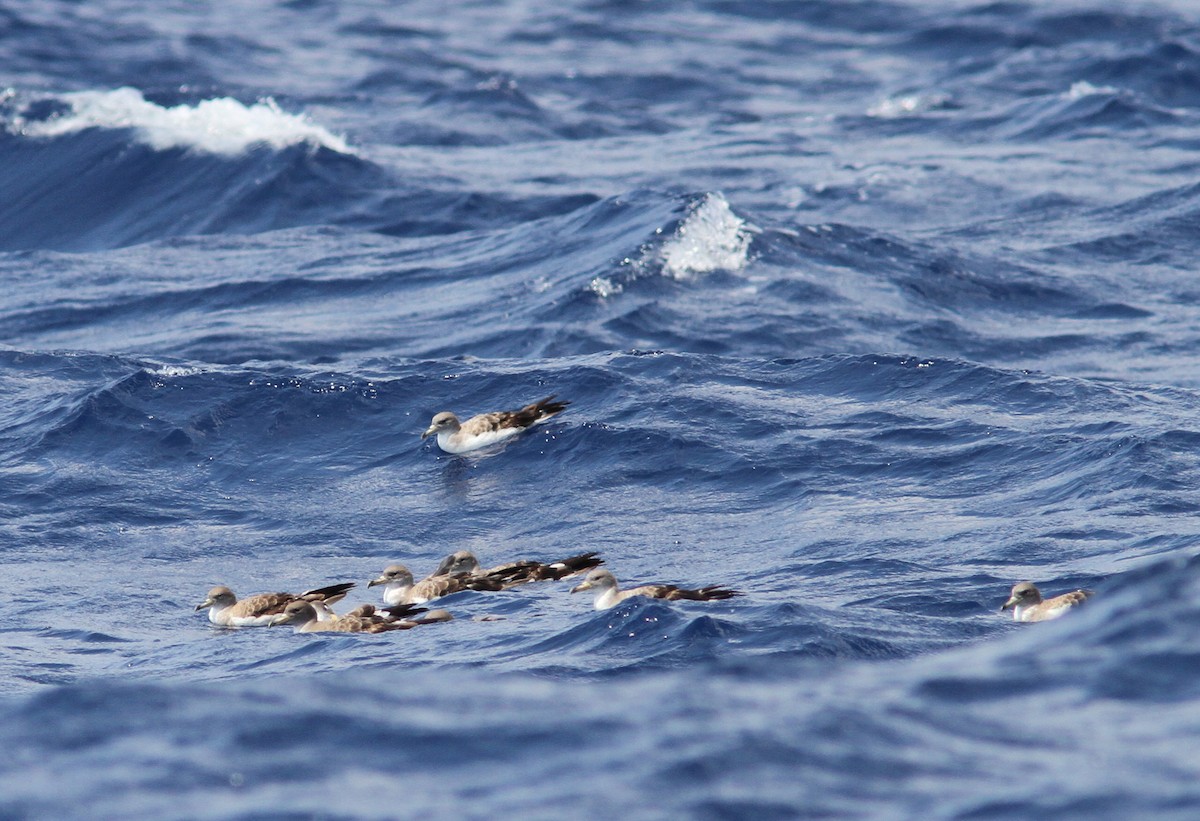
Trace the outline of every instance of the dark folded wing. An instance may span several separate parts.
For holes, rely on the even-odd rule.
[[[298,598],[308,601],[324,601],[328,603],[333,603],[339,600],[345,596],[349,590],[356,586],[354,582],[342,583],[307,591],[294,598]]]
[[[699,601],[722,600],[741,595],[738,591],[731,590],[719,585],[712,585],[697,589],[688,589],[673,587],[670,594],[665,597],[671,600],[695,600]]]
[[[542,565],[538,580],[558,580],[590,570],[604,563],[597,552],[589,552],[547,564]]]
[[[547,564],[531,560],[512,562],[489,569],[482,574],[499,580],[507,587],[537,581],[560,580],[599,566],[603,562],[594,551]]]
[[[564,410],[569,403],[568,401],[558,402],[552,401],[555,397],[551,395],[537,402],[514,411],[501,411],[483,414],[471,418],[462,424],[462,431],[470,435],[478,435],[509,428],[524,429]]]
[[[413,604],[400,604],[395,606],[385,607],[375,607],[376,613],[384,613],[391,620],[400,620],[428,611],[425,607]]]

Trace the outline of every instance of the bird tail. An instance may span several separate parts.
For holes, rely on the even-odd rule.
[[[526,408],[535,412],[538,421],[544,420],[565,410],[568,405],[571,404],[569,400],[557,401],[553,401],[556,395],[550,395]]]
[[[559,580],[594,568],[604,563],[597,552],[589,552],[550,563],[546,567],[548,571],[547,579]]]
[[[333,603],[338,601],[342,598],[356,585],[353,581],[348,583],[341,583],[307,591],[299,597],[306,600],[323,601],[327,603]]]
[[[713,585],[693,590],[685,589],[678,589],[676,597],[682,599],[701,601],[722,600],[731,598],[737,596],[743,595],[741,592],[729,589],[720,585]]]
[[[532,560],[522,560],[505,565],[492,571],[486,576],[499,580],[506,588],[536,581],[560,580],[593,568],[603,563],[596,552],[590,552],[549,563],[543,563]]]
[[[376,611],[380,611],[386,613],[394,620],[402,620],[420,613],[425,613],[428,608],[413,604],[399,604],[394,606],[384,607],[376,607]]]

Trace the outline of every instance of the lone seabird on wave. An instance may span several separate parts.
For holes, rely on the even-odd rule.
[[[596,552],[590,552],[549,563],[544,563],[534,560],[518,560],[483,570],[477,558],[471,551],[459,550],[446,557],[435,571],[435,575],[464,575],[470,578],[489,578],[500,582],[504,588],[508,588],[536,581],[559,580],[573,576],[601,565],[603,561]]]
[[[368,587],[384,585],[383,600],[387,605],[418,604],[465,590],[492,591],[503,589],[503,584],[498,580],[487,577],[472,577],[465,574],[454,575],[436,572],[418,583],[409,569],[405,565],[395,564],[387,567],[380,576],[370,581]]]
[[[209,607],[208,620],[215,625],[227,627],[269,626],[271,619],[282,613],[289,604],[298,601],[317,603],[321,605],[318,617],[331,613],[326,606],[341,600],[356,583],[351,582],[333,585],[296,594],[284,593],[267,593],[257,594],[238,600],[235,595],[227,586],[216,586],[209,591],[205,600],[195,607],[196,612]]]
[[[379,611],[372,605],[364,605],[343,616],[326,619],[320,619],[319,608],[306,601],[293,601],[269,622],[270,626],[289,624],[294,625],[297,632],[336,632],[375,633],[409,629],[425,624],[451,620],[453,616],[444,610],[431,611],[420,617],[412,619],[406,618],[416,612],[423,612],[424,608],[398,608]]]
[[[1058,618],[1084,602],[1095,593],[1091,590],[1079,589],[1045,600],[1036,585],[1030,582],[1020,582],[1012,588],[1010,598],[1001,606],[1001,611],[1012,609],[1014,614],[1014,620],[1020,622],[1039,622]]]
[[[743,594],[719,585],[713,585],[695,589],[687,589],[668,584],[649,584],[621,591],[614,575],[606,569],[598,568],[591,571],[583,582],[571,589],[571,593],[589,590],[595,590],[594,609],[601,610],[612,608],[626,599],[638,596],[668,600],[685,600],[706,601],[726,599]]]
[[[428,429],[421,435],[421,439],[436,434],[438,446],[447,453],[461,454],[501,442],[563,411],[570,401],[555,402],[552,395],[515,411],[500,411],[476,415],[461,423],[456,415],[449,411],[440,412],[434,416]]]

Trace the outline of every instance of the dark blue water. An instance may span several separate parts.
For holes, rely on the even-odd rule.
[[[943,819],[1200,818],[1200,14],[1191,3],[871,1],[635,3],[42,3],[0,8],[0,639],[0,817]],[[281,629],[218,631],[192,608],[215,583],[246,593],[359,581],[347,604],[375,600],[364,583],[395,560],[424,573],[462,547],[491,563],[599,550],[620,579],[735,586],[745,597],[709,604],[636,601],[599,613],[562,583],[445,599],[457,621],[384,636],[308,636]],[[435,412],[508,409],[553,393],[573,402],[568,411],[489,457],[451,458],[417,437]],[[1052,593],[1088,585],[1094,602],[1059,622],[1019,626],[996,611],[1013,583],[1027,578]]]

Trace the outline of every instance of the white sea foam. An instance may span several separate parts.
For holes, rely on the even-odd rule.
[[[646,276],[665,275],[677,280],[688,279],[696,275],[719,270],[740,271],[747,264],[752,235],[758,231],[734,213],[722,194],[710,193],[690,206],[684,218],[664,242],[651,241],[644,244],[638,252],[619,261],[623,272],[617,276],[595,275],[586,288],[602,300],[621,294],[629,283]],[[664,228],[655,229],[656,236],[664,234]]]
[[[589,283],[588,289],[597,296],[603,299],[613,296],[620,293],[624,290],[623,286],[619,283],[608,277],[596,276]]]
[[[1064,96],[1069,100],[1073,100],[1095,95],[1109,95],[1118,93],[1118,89],[1108,86],[1096,86],[1089,82],[1085,81],[1074,82]]]
[[[144,368],[153,375],[173,378],[196,375],[202,372],[200,368],[170,364],[153,364],[147,363]]]
[[[19,123],[20,132],[29,136],[52,137],[95,128],[133,129],[139,140],[158,150],[181,148],[222,155],[235,155],[257,145],[282,148],[302,142],[323,146],[342,153],[353,153],[343,140],[303,116],[283,112],[270,97],[250,106],[230,98],[204,100],[194,105],[163,107],[146,100],[139,90],[127,87],[108,91],[86,91],[63,94],[60,98],[71,110],[46,120]]]
[[[663,272],[677,279],[718,270],[739,271],[746,265],[751,240],[751,230],[742,219],[735,214],[724,197],[717,193],[710,193],[696,205],[661,249]]]
[[[944,94],[932,93],[923,95],[919,94],[905,95],[884,99],[868,110],[867,115],[871,117],[883,119],[895,119],[919,114],[945,106],[950,98]]]

